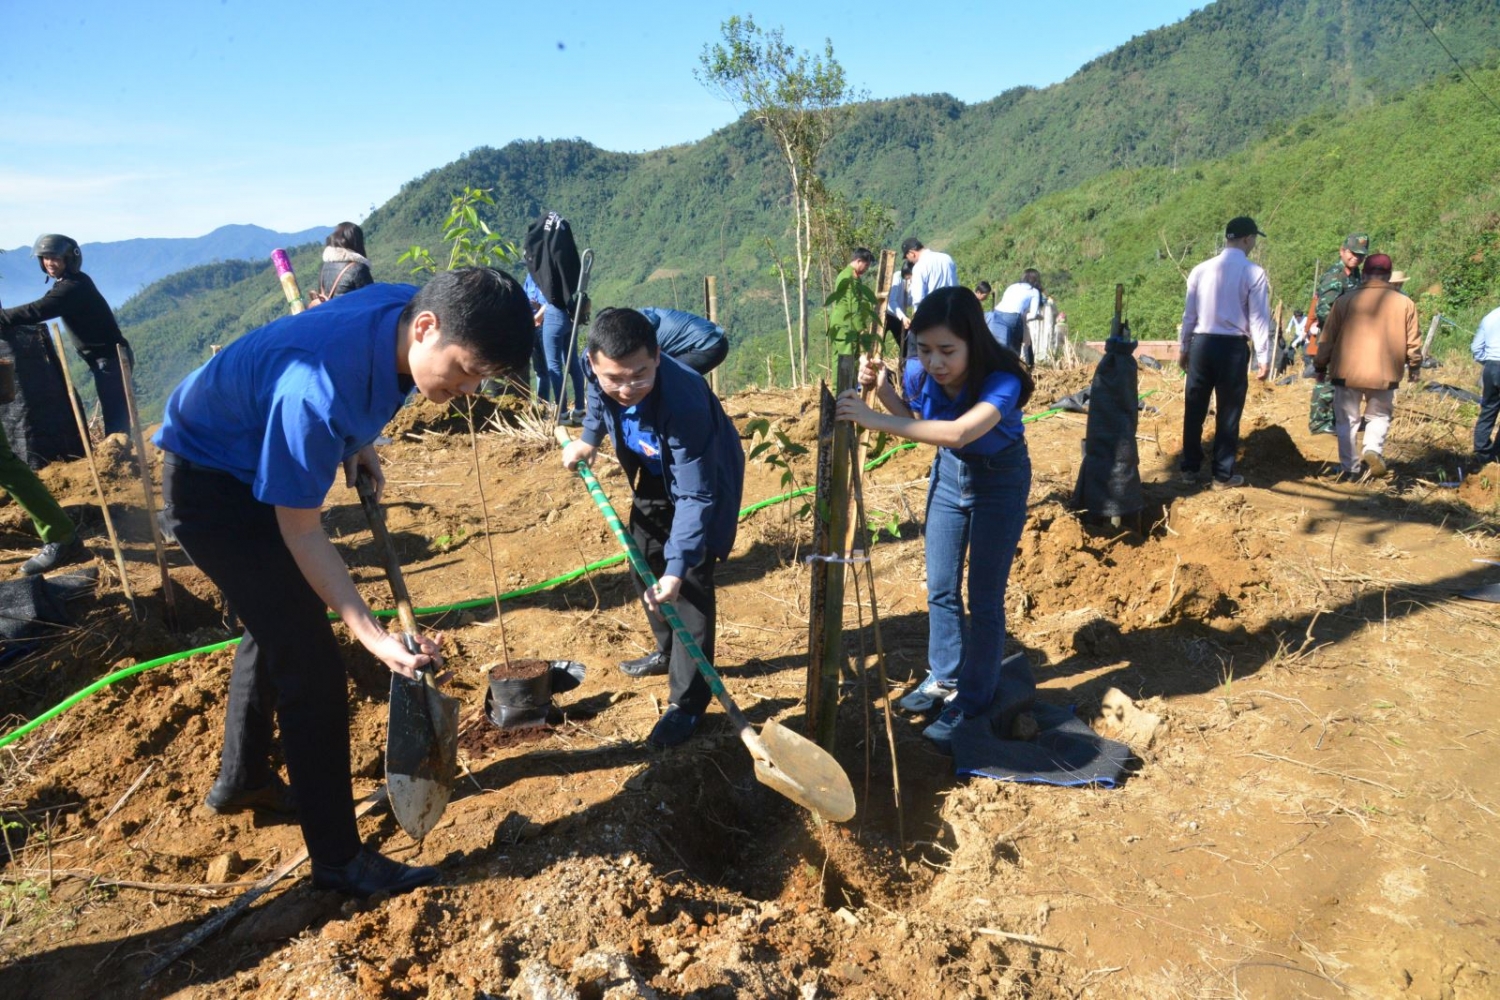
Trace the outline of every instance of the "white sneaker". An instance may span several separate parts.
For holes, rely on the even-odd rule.
[[[925,714],[946,703],[953,698],[957,691],[951,686],[939,682],[929,673],[922,683],[902,698],[898,704],[902,711],[913,714]]]

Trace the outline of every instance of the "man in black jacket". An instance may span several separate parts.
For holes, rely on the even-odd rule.
[[[108,304],[89,276],[81,271],[81,250],[77,242],[61,234],[47,234],[37,238],[32,254],[39,259],[39,265],[54,285],[42,298],[24,305],[0,310],[0,327],[39,325],[60,317],[66,325],[76,348],[91,370],[100,402],[106,434],[129,433],[129,421],[118,350],[122,345],[133,363],[133,357]]]

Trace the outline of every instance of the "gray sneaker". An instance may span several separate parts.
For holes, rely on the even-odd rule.
[[[953,697],[955,691],[953,687],[939,682],[930,673],[919,685],[900,700],[899,706],[902,711],[913,714],[924,714],[940,707]]]
[[[62,566],[88,559],[89,554],[80,536],[76,535],[68,542],[48,542],[39,551],[22,565],[22,572],[27,575],[40,575]]]

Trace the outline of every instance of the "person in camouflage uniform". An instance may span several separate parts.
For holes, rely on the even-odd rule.
[[[1320,278],[1315,289],[1311,309],[1315,330],[1320,330],[1335,302],[1341,295],[1359,286],[1361,279],[1360,267],[1369,251],[1369,236],[1363,233],[1350,233],[1339,250],[1340,261],[1328,269]],[[1309,432],[1316,434],[1335,434],[1334,396],[1333,387],[1327,384],[1315,384],[1312,391],[1309,416]],[[1307,338],[1304,356],[1305,364],[1310,367],[1317,352],[1317,332]]]

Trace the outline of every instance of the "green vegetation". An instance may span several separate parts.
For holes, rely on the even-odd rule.
[[[1387,252],[1410,277],[1404,289],[1417,301],[1424,323],[1437,310],[1469,330],[1500,298],[1500,116],[1468,83],[1447,78],[1351,116],[1320,115],[1297,124],[1246,152],[1208,163],[1117,172],[1041,200],[955,248],[959,259],[980,273],[1009,275],[1034,262],[1043,269],[1047,291],[1061,302],[1073,333],[1100,340],[1108,333],[1115,282],[1125,283],[1132,331],[1142,339],[1173,339],[1180,318],[1186,270],[1219,250],[1225,220],[1249,213],[1268,234],[1254,255],[1269,270],[1273,300],[1282,299],[1289,310],[1310,300],[1315,262],[1330,266],[1346,233],[1369,231],[1372,250]],[[1436,342],[1439,349],[1468,345],[1464,333],[1447,326]],[[1473,74],[1487,93],[1500,93],[1500,70]]]
[[[1365,227],[1415,280],[1407,289],[1422,293],[1442,282],[1443,308],[1466,327],[1500,284],[1500,222],[1496,222],[1496,119],[1401,0],[1220,0],[1175,25],[1139,36],[1046,91],[1020,88],[971,107],[941,94],[859,104],[818,161],[828,190],[844,207],[859,203],[868,228],[897,237],[913,234],[956,255],[963,279],[1012,280],[1029,263],[1040,267],[1076,332],[1097,333],[1105,289],[1126,280],[1136,334],[1155,337],[1171,329],[1184,270],[1211,252],[1225,218],[1248,211],[1272,234],[1261,253],[1288,306],[1305,297],[1315,260],[1328,260],[1346,228]],[[592,295],[597,305],[665,305],[701,311],[701,276],[719,275],[720,318],[735,346],[719,375],[726,390],[767,379],[768,358],[778,382],[786,384],[785,312],[776,261],[793,256],[785,164],[768,133],[748,117],[698,142],[637,155],[605,151],[579,140],[513,142],[502,149],[482,148],[410,182],[363,223],[377,280],[409,280],[402,250],[438,241],[457,191],[488,188],[495,202],[490,228],[515,238],[544,207],[566,214],[583,244],[596,250]],[[119,311],[138,353],[137,378],[147,416],[158,413],[168,390],[217,344],[285,313],[272,266],[257,260],[196,268],[155,284]],[[1496,73],[1473,71],[1500,56],[1500,5],[1491,0],[1446,0],[1436,30],[1487,91],[1500,94]],[[816,269],[808,298],[822,302],[841,260]],[[293,251],[293,264],[306,280],[318,271],[318,247]]]

